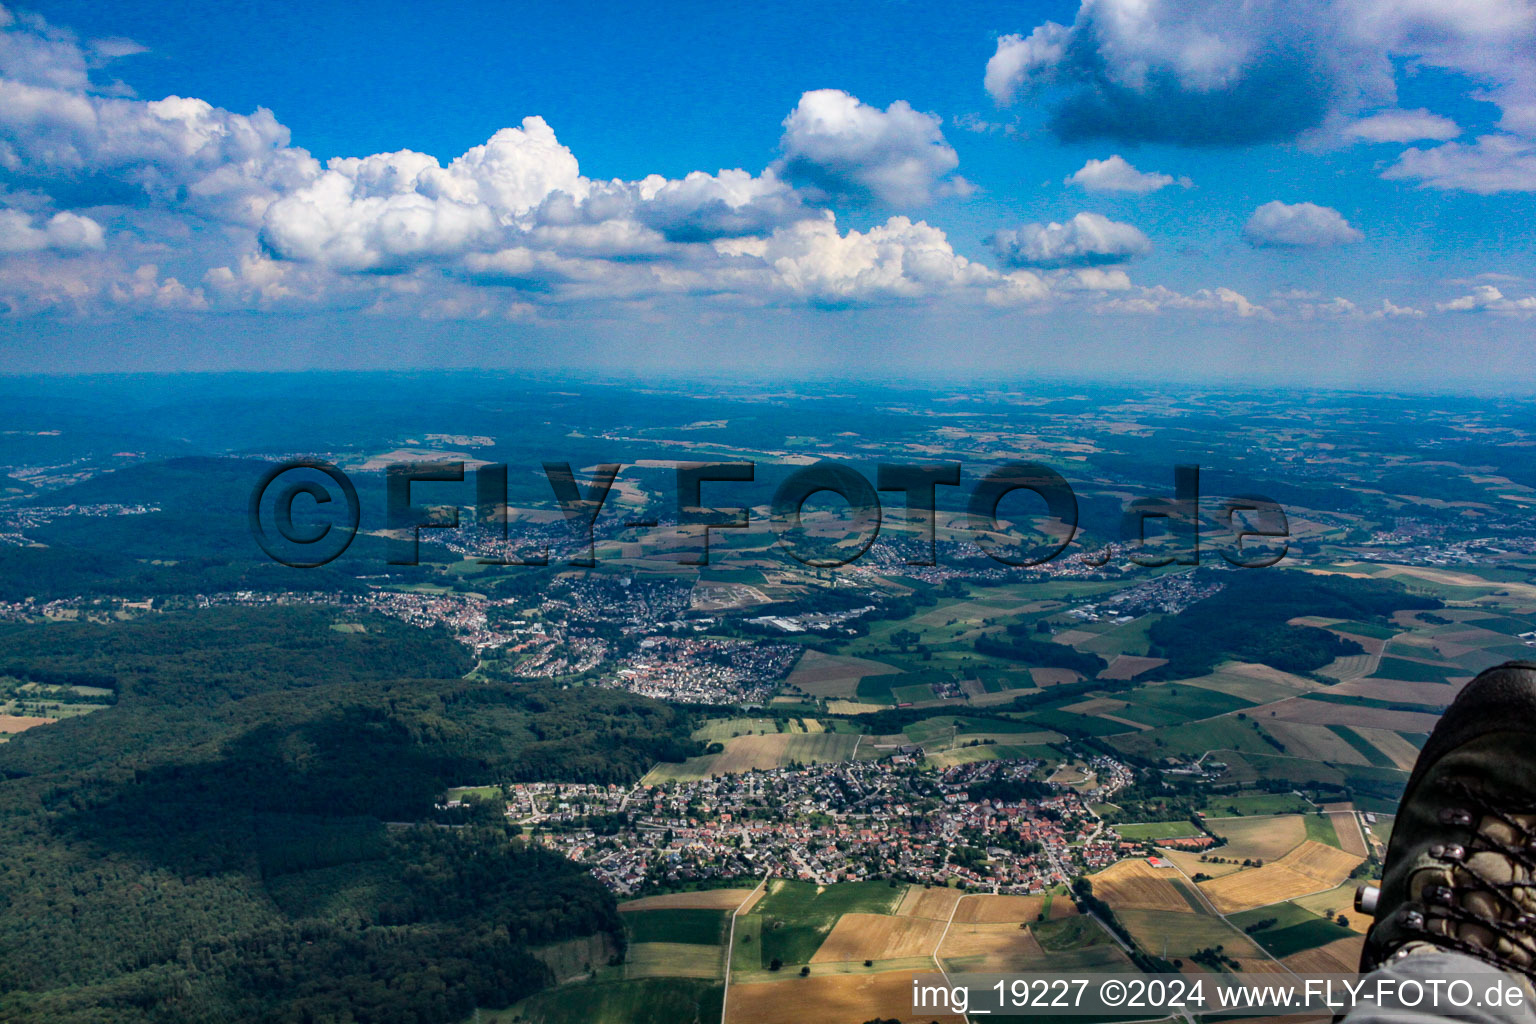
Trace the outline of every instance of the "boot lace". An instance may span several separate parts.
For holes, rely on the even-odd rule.
[[[1536,916],[1516,895],[1516,889],[1536,894],[1536,832],[1513,816],[1522,813],[1536,814],[1536,806],[1516,810],[1494,803],[1479,789],[1461,780],[1447,779],[1446,785],[1464,806],[1444,808],[1439,815],[1440,824],[1472,828],[1472,835],[1466,844],[1436,842],[1428,851],[1430,858],[1446,866],[1448,882],[1428,885],[1421,894],[1422,903],[1433,910],[1428,918],[1421,910],[1408,909],[1403,920],[1407,930],[1420,933],[1437,947],[1453,949],[1505,969],[1532,976],[1536,969]],[[1522,868],[1512,879],[1492,878],[1477,865],[1476,854],[1492,853]],[[1523,950],[1528,959],[1522,962],[1511,958],[1494,946],[1463,937],[1466,927],[1486,929],[1512,948]],[[1479,902],[1466,899],[1475,894],[1482,894],[1508,914],[1491,914],[1479,908]],[[1489,819],[1503,824],[1516,841],[1510,842],[1488,832]],[[1431,922],[1446,922],[1446,929],[1430,931]]]

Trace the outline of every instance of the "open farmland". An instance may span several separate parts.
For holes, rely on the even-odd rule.
[[[1294,899],[1292,903],[1314,914],[1325,916],[1330,912],[1343,915],[1352,931],[1363,934],[1367,931],[1372,921],[1371,916],[1356,912],[1353,907],[1354,894],[1359,883],[1352,881],[1347,881],[1337,888]]]
[[[1364,858],[1368,852],[1358,819],[1353,811],[1335,811],[1329,813],[1340,848],[1349,853]]]
[[[673,908],[675,909],[630,910],[623,913],[622,918],[630,941],[635,943],[668,942],[718,946],[723,939],[728,912],[724,910],[697,908]]]
[[[1077,913],[1075,906],[1068,897],[1047,898],[1042,896],[1014,895],[967,895],[961,899],[955,910],[954,924],[1013,924],[1016,928],[1019,923],[1032,922],[1042,913],[1054,920]]]
[[[945,927],[944,921],[927,918],[852,913],[841,916],[830,934],[811,959],[812,964],[831,962],[898,959],[907,957],[931,955],[937,947]]]
[[[1354,973],[1358,970],[1364,942],[1363,936],[1353,936],[1337,939],[1325,945],[1285,956],[1284,962],[1289,969],[1300,974]]]
[[[826,654],[814,650],[804,653],[786,680],[786,687],[819,697],[851,699],[857,694],[860,681],[867,677],[898,674],[900,669],[881,662],[855,657]]]
[[[1357,728],[1353,730],[1379,751],[1394,767],[1410,772],[1417,760],[1419,750],[1401,734],[1390,730],[1365,728]]]
[[[844,915],[891,915],[904,898],[906,890],[875,882],[846,883],[828,886],[774,879],[768,886],[766,893],[746,915],[761,932],[757,945],[757,963],[766,968],[774,958],[786,964],[809,963]],[[751,955],[743,956],[739,948],[733,960],[733,969],[747,970],[752,967]],[[738,934],[742,922],[738,917]]]
[[[845,761],[853,757],[862,737],[856,735],[824,732],[820,733],[780,733],[740,736],[726,740],[722,753],[691,758],[687,762],[660,764],[645,777],[645,784],[652,785],[672,781],[692,781],[712,777],[800,764]]]
[[[36,727],[53,723],[58,719],[35,716],[20,716],[8,714],[0,714],[0,733],[13,734],[22,732]]]
[[[720,1019],[722,988],[719,982],[671,979],[647,979],[559,987],[542,992],[504,1012],[479,1014],[485,1024],[506,1024],[513,1021],[522,1021],[528,1024],[713,1024]]]
[[[1188,884],[1175,868],[1154,868],[1142,858],[1119,861],[1098,874],[1089,876],[1094,894],[1117,909],[1122,908],[1194,914],[1198,909],[1198,897],[1187,889]]]
[[[730,988],[724,1024],[806,1024],[808,1008],[814,1008],[814,1019],[832,1024],[853,1024],[874,1019],[899,1021],[903,1024],[928,1024],[931,1020],[944,1024],[965,1024],[963,1016],[928,1013],[912,1014],[912,978],[918,974],[932,974],[928,971],[902,970],[868,974],[816,974],[803,978],[791,975],[771,981],[733,984]]]
[[[1113,825],[1115,831],[1125,839],[1146,840],[1154,840],[1197,837],[1204,834],[1189,821],[1170,821],[1163,822],[1127,823]]]
[[[1307,724],[1274,719],[1269,719],[1263,722],[1263,729],[1282,743],[1286,754],[1311,760],[1354,765],[1363,765],[1371,763],[1370,759],[1353,746],[1350,742],[1327,726]]]
[[[1307,838],[1304,816],[1295,814],[1263,817],[1213,818],[1206,819],[1206,826],[1211,832],[1228,840],[1227,846],[1210,851],[1212,856],[1219,856],[1226,860],[1254,860],[1273,861],[1283,856],[1301,844]]]
[[[1222,913],[1233,913],[1287,900],[1340,885],[1362,858],[1309,839],[1281,859],[1260,867],[1200,883],[1202,891]]]
[[[1022,971],[1047,959],[1047,955],[1031,929],[1007,923],[952,924],[938,953],[946,970],[961,972],[999,972]]]
[[[723,977],[724,949],[719,946],[708,946],[692,943],[646,942],[633,944],[627,949],[623,975],[630,979],[659,977],[712,979]]]
[[[1141,910],[1116,907],[1116,915],[1142,948],[1156,956],[1187,957],[1201,949],[1223,944],[1226,955],[1242,958],[1264,956],[1258,946],[1238,932],[1220,918],[1213,915]]]
[[[747,888],[725,888],[665,894],[629,901],[619,906],[621,912],[673,909],[707,909],[733,911],[755,890]]]
[[[914,885],[908,888],[896,911],[898,916],[947,921],[955,911],[956,907],[962,896],[959,890],[946,887],[926,887]]]
[[[1438,715],[1409,711],[1400,711],[1381,708],[1338,704],[1328,701],[1309,699],[1290,699],[1266,706],[1263,710],[1281,721],[1315,725],[1344,725],[1352,727],[1380,728],[1398,732],[1429,733],[1438,721]]]

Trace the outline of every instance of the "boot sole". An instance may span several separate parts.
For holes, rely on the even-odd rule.
[[[1512,661],[1483,671],[1463,689],[1443,715],[1420,753],[1401,800],[1407,804],[1424,775],[1446,754],[1482,736],[1502,732],[1536,732],[1536,662]]]

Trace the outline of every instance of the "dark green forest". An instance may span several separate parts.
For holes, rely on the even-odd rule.
[[[0,751],[0,1020],[64,1022],[442,1022],[462,1020],[475,1006],[506,1006],[549,981],[529,946],[604,932],[622,949],[622,933],[612,897],[575,864],[524,846],[491,807],[443,812],[434,805],[448,785],[529,779],[628,783],[654,762],[698,753],[687,717],[665,705],[616,691],[503,686],[462,680],[468,656],[447,634],[312,608],[227,608],[104,626],[68,624],[7,627],[0,631],[0,671],[19,678],[112,687],[118,699],[112,708],[20,734]]]
[[[1028,624],[1015,624],[1007,627],[1004,635],[984,634],[976,639],[974,646],[978,653],[1016,661],[1032,667],[1053,667],[1073,670],[1085,676],[1092,677],[1107,666],[1107,661],[1095,654],[1077,651],[1069,645],[1033,639]]]
[[[1310,616],[1382,623],[1396,610],[1441,608],[1439,599],[1411,594],[1396,582],[1292,572],[1237,571],[1224,574],[1227,583],[1219,593],[1194,603],[1178,615],[1158,620],[1150,629],[1151,655],[1168,659],[1168,664],[1143,677],[1147,679],[1182,679],[1209,673],[1226,658],[1262,663],[1291,673],[1313,672],[1337,658],[1363,652],[1359,645],[1315,626],[1288,625],[1289,619]]]

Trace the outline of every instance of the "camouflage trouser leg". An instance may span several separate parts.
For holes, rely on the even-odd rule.
[[[1384,998],[1379,1005],[1359,1005],[1343,1018],[1344,1024],[1437,1024],[1449,1020],[1483,1024],[1536,1024],[1536,1010],[1532,1004],[1529,982],[1464,954],[1446,951],[1417,953],[1389,963],[1362,978],[1367,981],[1416,982],[1429,983],[1438,979],[1465,979],[1471,983],[1471,990],[1479,995],[1499,981],[1505,990],[1517,985],[1524,997],[1518,1006],[1437,1006],[1427,995],[1419,1005],[1413,1005],[1418,986],[1408,985],[1403,998]],[[1396,984],[1383,986],[1384,992],[1396,991]]]

